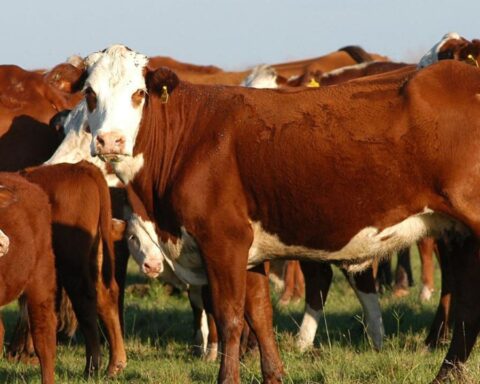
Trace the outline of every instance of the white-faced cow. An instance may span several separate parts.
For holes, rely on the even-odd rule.
[[[113,46],[97,57],[85,84],[89,123],[93,135],[92,152],[110,161],[121,178],[130,182],[145,204],[153,210],[158,226],[170,236],[173,243],[192,242],[200,250],[206,267],[216,320],[224,350],[219,377],[221,382],[239,380],[239,342],[243,321],[247,276],[259,285],[254,310],[250,312],[247,304],[248,319],[259,340],[264,381],[279,382],[282,370],[271,325],[271,306],[266,278],[259,272],[246,271],[269,257],[291,257],[322,261],[336,261],[351,270],[359,270],[428,234],[452,230],[467,236],[473,234],[459,251],[452,273],[458,274],[458,294],[452,343],[437,378],[441,380],[468,357],[476,339],[480,321],[478,278],[480,262],[477,257],[480,226],[478,165],[480,140],[480,69],[455,61],[444,61],[418,72],[391,74],[348,83],[334,87],[286,92],[181,83],[172,71],[161,69],[151,72],[145,69],[147,58],[122,46]]]

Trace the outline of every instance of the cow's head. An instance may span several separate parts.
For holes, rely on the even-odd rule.
[[[131,254],[139,266],[140,270],[148,276],[153,278],[156,277],[163,272],[165,260],[159,244],[159,239],[156,233],[154,223],[143,219],[138,214],[133,214],[128,222],[125,234],[127,239],[128,247]]]
[[[92,155],[101,155],[107,158],[131,155],[141,119],[147,91],[145,75],[148,60],[146,56],[137,53],[122,45],[115,45],[102,52],[98,52],[91,55],[85,60],[88,74],[84,88],[85,99],[88,111],[88,122],[93,136],[91,148]]]
[[[451,32],[444,35],[441,40],[434,45],[419,61],[418,68],[423,68],[428,66],[441,60],[448,59],[460,59],[460,53],[469,42],[469,41],[458,34],[459,33]]]

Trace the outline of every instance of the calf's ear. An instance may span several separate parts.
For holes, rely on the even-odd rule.
[[[171,70],[165,67],[161,67],[157,69],[152,71],[148,70],[146,74],[146,81],[147,89],[149,94],[154,94],[160,97],[165,94],[165,90],[170,94],[178,85],[180,80],[176,74]]]
[[[114,218],[112,218],[112,225],[111,236],[113,241],[118,241],[122,239],[123,238],[126,227],[126,222],[122,220]]]
[[[4,186],[0,186],[0,208],[4,208],[16,201],[16,197],[13,191],[8,188]]]

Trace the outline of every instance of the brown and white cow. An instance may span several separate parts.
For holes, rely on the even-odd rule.
[[[200,249],[207,271],[216,320],[224,350],[219,379],[238,382],[239,368],[238,357],[246,290],[247,267],[258,265],[267,257],[293,257],[322,261],[335,261],[352,270],[359,270],[428,234],[452,230],[467,236],[470,232],[478,239],[480,232],[477,191],[480,181],[477,173],[478,149],[480,142],[480,69],[455,61],[445,61],[409,75],[392,73],[333,87],[285,92],[237,88],[198,86],[180,82],[174,73],[162,68],[152,72],[144,69],[148,58],[120,46],[113,46],[98,57],[85,84],[89,123],[93,136],[92,151],[110,161],[116,172],[125,182],[130,181],[147,206],[151,206],[159,227],[169,235],[173,243],[191,242]],[[480,323],[479,290],[475,289],[480,271],[477,240],[467,242],[453,272],[458,275],[458,299],[452,343],[437,378],[441,380],[468,357],[476,338]],[[259,292],[250,323],[259,340],[265,382],[279,382],[282,369],[271,327],[271,303]]]
[[[39,187],[14,174],[0,173],[0,227],[4,236],[8,237],[8,248],[0,259],[0,305],[4,305],[16,299],[23,294],[26,299],[35,351],[40,361],[43,384],[50,384],[54,382],[54,363],[56,351],[56,337],[55,290],[56,286],[54,256],[52,250],[51,227],[51,212],[48,197]],[[3,339],[3,325],[0,317],[0,338]],[[2,237],[2,244],[5,244],[5,237]]]

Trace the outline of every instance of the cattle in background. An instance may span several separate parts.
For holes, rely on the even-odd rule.
[[[54,304],[55,300],[55,288],[56,284],[54,260],[51,241],[51,213],[48,198],[44,192],[37,186],[16,175],[0,173],[0,227],[9,239],[9,245],[7,253],[0,257],[0,305],[4,305],[16,299],[23,294],[26,299],[32,328],[33,340],[35,351],[40,361],[43,384],[50,384],[54,382],[54,363],[56,351],[56,321]],[[0,317],[0,328],[3,334],[3,325]]]
[[[0,151],[2,155],[0,159],[0,170],[9,171],[19,170],[29,166],[41,164],[51,156],[63,138],[62,133],[51,129],[48,124],[51,118],[58,112],[67,108],[72,108],[81,99],[82,95],[79,91],[83,81],[84,71],[69,64],[61,64],[43,74],[32,71],[28,71],[13,65],[0,65]]]
[[[245,268],[263,262],[263,251],[274,257],[291,256],[339,262],[350,270],[359,270],[429,234],[452,230],[465,236],[479,237],[477,190],[480,182],[476,174],[480,128],[479,104],[480,69],[455,61],[444,61],[416,73],[389,74],[342,84],[336,87],[287,92],[238,88],[197,86],[181,82],[173,73],[164,69],[142,73],[148,59],[119,45],[106,50],[94,65],[86,82],[89,125],[92,131],[94,152],[109,161],[124,181],[130,180],[142,200],[155,208],[153,213],[160,228],[178,241],[192,242],[202,250],[213,300],[214,312],[225,354],[220,369],[219,381],[238,381],[238,356],[246,283]],[[480,268],[477,243],[466,241],[455,269],[458,298],[452,343],[437,378],[442,380],[468,358],[478,333],[480,318],[478,279]],[[270,316],[259,323],[270,325],[264,340],[259,340],[265,381],[278,382],[281,364],[275,352]],[[121,91],[125,102],[135,100],[127,111],[116,102],[105,109],[105,96],[117,96]],[[264,315],[271,312],[269,299],[259,295],[256,302]],[[125,77],[115,77],[117,88],[105,87],[119,71],[111,71],[110,66],[120,67]],[[431,134],[437,138],[434,147],[425,141]],[[120,113],[125,124],[112,125]],[[447,147],[448,151],[439,160],[437,151]],[[252,321],[252,329],[259,335],[258,322]],[[261,350],[263,341],[270,349]]]
[[[64,288],[70,299],[86,344],[86,358],[85,375],[89,376],[97,372],[100,366],[100,336],[97,324],[98,315],[105,326],[110,352],[109,364],[107,370],[109,375],[114,376],[126,366],[126,357],[118,307],[118,287],[114,278],[115,268],[114,252],[111,236],[111,212],[109,191],[102,175],[98,168],[86,162],[76,164],[58,164],[27,169],[21,173],[30,181],[42,187],[49,197],[52,208],[53,247],[55,255],[58,283],[59,287]],[[28,332],[28,324],[19,327],[24,332]],[[28,340],[27,336],[19,334],[20,340]],[[22,345],[22,341],[14,343]]]

